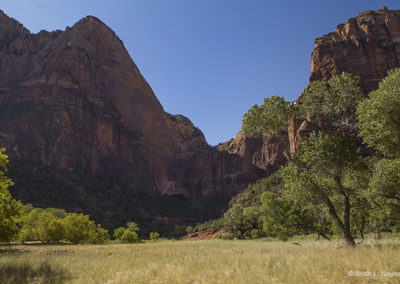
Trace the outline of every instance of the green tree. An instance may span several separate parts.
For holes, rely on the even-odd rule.
[[[39,232],[38,228],[39,214],[40,214],[39,210],[32,209],[29,213],[27,213],[22,215],[20,220],[19,223],[21,226],[21,228],[19,232],[19,239],[22,241],[34,241],[39,240]]]
[[[47,229],[46,236],[49,241],[53,241],[58,242],[64,239],[65,239],[65,229],[63,225],[62,219],[54,218],[56,219],[51,220],[49,224],[47,225]]]
[[[126,233],[124,232],[129,231],[137,234],[137,233],[140,229],[138,225],[134,222],[131,221],[127,222],[126,227],[119,227],[115,229],[113,235],[114,239],[118,240],[122,240],[123,235],[125,234],[125,239],[128,238],[130,238],[135,235],[133,234]]]
[[[263,104],[259,106],[255,105],[243,116],[242,125],[242,131],[247,135],[251,137],[261,133],[267,133],[276,136],[280,135],[287,130],[288,124],[288,117],[291,113],[291,107],[290,103],[286,101],[283,97],[276,96],[272,96],[268,98],[264,98]]]
[[[18,232],[17,224],[17,220],[20,214],[21,203],[13,199],[8,189],[13,183],[5,174],[7,171],[8,157],[4,154],[5,150],[4,148],[0,148],[0,242],[8,242],[12,240],[17,236]]]
[[[252,137],[264,133],[274,136],[280,140],[285,146],[285,156],[288,160],[290,159],[289,150],[289,143],[288,138],[285,134],[288,128],[288,119],[295,111],[295,105],[288,102],[282,97],[276,96],[272,96],[268,98],[264,98],[263,104],[259,105],[253,105],[243,117],[242,122],[242,130],[247,136]]]
[[[67,239],[71,242],[76,244],[79,243],[98,243],[107,241],[109,238],[108,231],[102,228],[98,225],[96,225],[94,221],[90,220],[88,215],[81,214],[75,213],[70,213],[63,220],[63,225],[65,229],[65,234]]]
[[[400,158],[400,149],[399,145],[400,139],[400,68],[388,71],[388,76],[381,81],[378,89],[370,93],[368,98],[359,103],[357,110],[357,115],[360,125],[360,135],[366,143],[375,148],[388,157],[393,157]]]
[[[127,229],[125,229],[124,232],[121,237],[121,241],[127,243],[139,243],[140,241],[138,234]]]
[[[372,218],[372,226],[378,238],[382,229],[389,229],[393,228],[400,229],[400,159],[381,159],[375,164],[373,174],[370,180],[369,187],[369,196],[371,203],[370,213]]]
[[[130,221],[129,223],[128,221],[126,226],[129,231],[134,232],[138,232],[140,229],[138,225],[134,222]]]
[[[117,227],[119,228],[114,229],[113,236],[115,240],[117,240],[121,239],[121,238],[123,234],[126,229],[127,228],[121,227]]]
[[[274,192],[268,191],[261,194],[261,209],[265,215],[263,218],[263,230],[267,236],[276,237],[285,241],[296,234],[304,234],[313,232],[317,232],[319,236],[329,239],[328,234],[329,234],[330,224],[326,221],[325,212],[313,204],[312,206],[301,206],[294,201],[284,195]]]
[[[357,174],[368,169],[360,154],[356,146],[353,139],[334,134],[312,133],[308,139],[303,142],[301,150],[299,154],[287,167],[282,170],[286,190],[291,198],[306,205],[321,205],[327,209],[332,220],[336,225],[341,233],[346,245],[354,246],[355,242],[351,232],[351,201],[362,192],[366,187],[367,181],[363,180],[364,175]]]
[[[307,89],[305,89],[299,99],[299,114],[304,118],[313,117],[315,122],[322,128],[334,128],[342,134],[353,134],[357,132],[357,124],[355,112],[358,102],[366,97],[361,90],[359,82],[360,78],[351,74],[344,72],[338,75],[333,75],[331,79],[327,82],[323,81],[317,81],[311,82]]]
[[[52,240],[51,238],[51,234],[49,234],[49,227],[50,223],[54,222],[56,219],[51,213],[46,212],[42,212],[38,214],[38,218],[36,223],[38,235],[38,239],[42,242],[48,242]]]

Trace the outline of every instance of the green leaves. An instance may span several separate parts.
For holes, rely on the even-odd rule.
[[[4,154],[5,150],[4,148],[0,148],[0,242],[8,242],[14,239],[18,232],[18,229],[16,225],[18,216],[19,218],[21,203],[12,198],[12,197],[8,190],[9,187],[13,185],[13,183],[5,174],[7,170],[8,157]]]
[[[107,230],[103,229],[100,225],[96,225],[94,221],[90,220],[88,215],[81,214],[75,213],[69,213],[62,221],[65,231],[66,239],[74,243],[103,243],[109,240],[109,235]]]
[[[282,131],[287,131],[288,123],[288,117],[292,112],[293,107],[291,106],[289,102],[285,101],[283,97],[276,96],[272,96],[269,98],[264,98],[263,104],[259,106],[255,105],[243,116],[242,123],[242,130],[246,135],[250,136],[254,136],[260,133],[267,133],[273,135],[280,135]]]
[[[327,82],[319,81],[311,82],[307,89],[304,90],[299,100],[299,115],[303,118],[313,117],[318,124],[323,128],[332,127],[344,134],[351,134],[356,132],[357,124],[355,114],[355,109],[359,101],[365,97],[360,88],[359,83],[360,78],[351,74],[343,72],[341,75],[333,75],[331,79]]]
[[[302,143],[300,154],[282,170],[286,193],[290,198],[303,206],[321,206],[328,211],[332,219],[341,231],[344,239],[347,244],[354,245],[354,241],[350,233],[350,225],[351,203],[359,197],[364,188],[359,186],[364,184],[361,179],[366,175],[359,175],[354,173],[368,170],[357,148],[353,139],[335,134],[325,134],[321,132],[318,134],[312,133],[308,139]]]
[[[400,158],[400,73],[400,68],[398,68],[388,72],[388,76],[379,84],[379,88],[369,94],[369,97],[360,103],[357,108],[357,116],[360,123],[360,135],[366,143],[374,147],[388,157],[395,157]]]

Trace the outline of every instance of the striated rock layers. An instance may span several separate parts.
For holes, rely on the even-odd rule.
[[[178,195],[188,197],[230,197],[244,189],[248,184],[265,175],[265,171],[238,155],[214,149],[207,144],[202,132],[183,116],[166,113],[132,60],[122,42],[112,30],[95,17],[88,16],[64,31],[31,33],[19,23],[0,12],[0,147],[5,147],[11,161],[18,163],[28,162],[47,166],[53,169],[77,172],[81,174],[116,178],[124,185],[135,191],[140,191],[150,195]]]
[[[347,72],[360,76],[362,88],[365,92],[369,92],[377,88],[380,81],[387,75],[387,71],[400,66],[400,10],[389,10],[384,7],[377,11],[368,11],[360,13],[357,17],[350,19],[343,24],[339,24],[334,31],[315,40],[315,48],[311,57],[311,71],[310,82],[318,80],[329,80],[333,74],[338,74],[342,72]],[[252,161],[252,163],[266,170],[267,174],[285,163],[283,144],[279,141],[270,141],[265,135],[258,138],[249,138],[240,132],[233,140],[219,146],[232,153],[236,153]],[[299,151],[302,137],[306,136],[317,127],[308,121],[299,121],[289,118],[288,136],[290,151],[292,158]]]
[[[318,80],[329,80],[333,74],[338,74],[342,72],[347,72],[359,76],[361,86],[364,92],[367,93],[378,88],[379,82],[387,75],[387,71],[400,66],[400,10],[389,10],[384,7],[377,11],[367,11],[360,13],[356,18],[351,18],[343,24],[339,24],[334,31],[315,40],[315,48],[312,53],[310,82]],[[302,137],[306,137],[313,130],[317,128],[309,121],[297,121],[291,118],[289,121],[289,131],[291,154],[293,157],[299,150]],[[367,152],[371,149],[363,149]]]
[[[367,92],[376,89],[380,81],[387,75],[387,71],[394,68],[399,67],[400,51],[400,10],[389,10],[384,7],[377,11],[368,11],[360,13],[357,17],[350,19],[343,24],[338,25],[334,32],[325,35],[315,40],[315,48],[312,54],[310,81],[321,80],[327,80],[334,74],[345,72],[360,76],[362,88]]]
[[[265,171],[267,176],[278,170],[283,165],[288,161],[288,157],[285,156],[285,151],[287,146],[288,136],[276,137],[266,134],[262,134],[257,137],[247,137],[241,130],[234,138],[227,142],[219,144],[217,147],[221,150],[225,150],[233,154],[237,154],[245,160],[247,164],[252,164]]]

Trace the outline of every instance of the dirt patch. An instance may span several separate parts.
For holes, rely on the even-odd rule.
[[[182,239],[185,240],[203,240],[215,238],[215,237],[219,231],[217,230],[206,230],[208,231],[203,231],[191,234],[183,237]]]

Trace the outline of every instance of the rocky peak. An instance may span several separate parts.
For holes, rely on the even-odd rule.
[[[377,88],[378,84],[387,74],[387,70],[392,69],[399,66],[400,52],[400,10],[389,10],[385,7],[377,11],[366,11],[361,13],[336,27],[335,31],[316,39],[315,42],[315,48],[312,54],[310,81],[321,80],[328,80],[332,74],[347,72],[357,75],[361,77],[361,85],[364,91],[368,92]]]
[[[28,162],[58,171],[71,171],[87,176],[100,176],[117,180],[133,192],[141,192],[150,195],[178,195],[186,198],[199,197],[228,199],[245,188],[250,183],[265,175],[265,171],[239,155],[217,150],[208,145],[202,132],[185,116],[167,114],[131,58],[122,42],[114,32],[96,17],[88,16],[63,31],[19,34],[13,38],[13,42],[21,41],[19,52],[14,52],[9,47],[0,51],[0,147],[6,147],[10,160],[22,164]],[[25,197],[29,195],[29,189],[25,189]],[[28,196],[24,201],[31,202]],[[52,200],[44,200],[43,204]]]
[[[20,36],[23,36],[30,35],[30,32],[20,23],[14,19],[8,16],[1,10],[0,11],[0,39],[2,43],[8,43],[12,42],[16,38]]]

